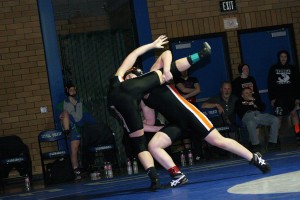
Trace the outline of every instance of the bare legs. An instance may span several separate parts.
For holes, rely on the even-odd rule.
[[[205,137],[205,141],[206,141],[212,145],[228,151],[237,155],[244,158],[249,161],[252,159],[253,155],[250,151],[240,144],[239,143],[232,139],[223,137],[215,128],[209,135]]]
[[[71,152],[71,161],[73,169],[79,168],[78,167],[78,153],[80,142],[80,140],[72,140],[70,144]],[[70,121],[68,112],[65,111],[61,113],[60,117],[61,121],[64,131],[68,131],[69,134],[71,134],[70,131]]]
[[[78,153],[80,142],[80,140],[74,140],[72,141],[71,142],[71,161],[73,169],[79,168],[78,167]]]
[[[167,170],[174,166],[175,166],[175,164],[170,156],[164,149],[171,145],[172,143],[169,137],[165,133],[161,132],[157,132],[153,137],[149,143],[148,146],[148,148],[152,155],[155,159],[158,162]]]

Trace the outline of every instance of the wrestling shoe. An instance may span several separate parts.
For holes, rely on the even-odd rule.
[[[264,174],[270,172],[271,168],[269,164],[263,159],[261,154],[258,152],[257,152],[253,154],[253,157],[249,163],[249,164],[253,164],[254,165],[261,170]]]
[[[207,57],[211,55],[211,49],[210,45],[206,42],[204,42],[203,45],[203,47],[199,52],[200,57],[203,58]]]
[[[161,188],[160,181],[157,177],[156,179],[151,179],[151,184],[149,188],[149,190],[154,191]]]
[[[172,179],[168,185],[170,187],[176,187],[187,183],[188,181],[187,177],[182,173],[178,173],[174,175],[172,175]]]
[[[73,170],[75,176],[74,180],[75,182],[81,180],[82,176],[81,177],[81,172],[79,168],[77,168]]]

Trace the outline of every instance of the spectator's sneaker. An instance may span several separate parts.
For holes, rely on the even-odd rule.
[[[195,160],[196,162],[200,161],[202,157],[198,155],[195,156]]]
[[[297,133],[296,136],[297,146],[300,147],[300,133]]]
[[[172,179],[169,184],[169,187],[176,187],[187,183],[188,181],[187,177],[182,173],[177,173],[179,174],[172,175]]]
[[[261,152],[262,150],[262,148],[260,144],[256,144],[258,145],[251,145],[250,147],[250,151],[253,153],[257,152]]]
[[[211,55],[211,49],[210,45],[206,42],[204,42],[203,45],[203,47],[199,52],[200,57],[203,58],[207,57]]]
[[[267,147],[268,151],[275,151],[280,150],[280,145],[279,145],[276,143],[269,142]]]
[[[161,188],[160,181],[157,177],[156,179],[151,179],[151,184],[149,188],[149,190],[154,191]]]
[[[257,152],[253,154],[253,157],[249,163],[249,164],[253,164],[254,165],[261,170],[264,174],[270,172],[271,168],[269,164],[263,159],[261,154],[258,152]]]
[[[81,180],[82,176],[81,178],[81,172],[79,168],[77,168],[73,170],[75,176],[74,181],[78,181]]]

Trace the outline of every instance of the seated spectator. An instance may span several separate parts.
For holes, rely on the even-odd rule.
[[[96,120],[91,116],[86,108],[81,101],[77,98],[77,94],[75,85],[69,84],[66,88],[66,92],[67,96],[62,102],[58,104],[57,108],[60,113],[60,117],[62,128],[64,132],[68,137],[71,142],[70,143],[71,161],[72,165],[75,175],[75,179],[81,179],[81,174],[78,162],[78,152],[80,144],[81,137],[80,132],[80,128],[87,124],[95,124]]]
[[[249,88],[253,91],[253,97],[258,100],[261,100],[259,93],[258,87],[256,81],[254,77],[249,75],[250,73],[250,69],[248,65],[244,63],[243,63],[238,66],[238,71],[240,74],[240,76],[233,80],[232,83],[232,93],[238,97],[240,97],[243,89],[244,88],[248,87]]]
[[[239,98],[232,94],[232,87],[230,82],[226,81],[225,81],[221,84],[220,93],[212,97],[206,101],[202,104],[201,108],[214,108],[218,109],[219,113],[222,114],[226,124],[233,128],[235,125],[236,114],[235,113],[235,104],[238,99]]]
[[[297,107],[300,103],[300,75],[298,70],[293,65],[289,64],[290,58],[289,53],[284,50],[279,52],[278,53],[278,63],[272,66],[269,71],[268,80],[268,92],[272,107],[274,107],[275,114],[278,118],[281,125],[282,116],[290,114],[293,122],[295,134],[296,134],[298,144],[300,147],[300,131],[299,118],[296,111]]]
[[[260,151],[261,147],[258,135],[255,129],[260,125],[264,125],[271,126],[268,143],[268,150],[273,150],[277,148],[277,142],[279,127],[279,122],[276,117],[270,114],[260,112],[264,109],[264,105],[261,101],[256,99],[252,96],[253,92],[251,88],[243,88],[241,97],[236,103],[236,110],[238,115],[242,120],[243,123],[246,127],[249,134],[251,145],[252,143],[252,152]]]
[[[196,97],[200,92],[200,85],[196,77],[192,77],[188,76],[188,72],[187,70],[181,72],[181,77],[176,80],[175,81],[176,87],[182,96],[190,102],[196,106]]]
[[[188,70],[186,70],[181,72],[181,77],[175,80],[175,85],[178,90],[183,97],[195,106],[197,107],[196,97],[200,92],[200,85],[196,77],[192,77],[188,75]],[[192,144],[193,155],[194,155],[196,161],[201,160],[199,159],[203,157],[202,146],[202,139],[198,134],[194,134],[191,132],[192,133],[188,133],[189,137],[190,138],[185,138],[183,139],[184,143],[188,143]],[[187,149],[191,149],[190,145],[186,145]],[[191,139],[191,142],[188,141]]]

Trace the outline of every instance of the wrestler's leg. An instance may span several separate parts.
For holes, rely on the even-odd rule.
[[[204,58],[210,56],[211,52],[211,48],[207,42],[203,43],[203,48],[198,52],[183,58],[177,59],[175,62],[175,64],[179,72],[185,71],[191,67],[191,66],[199,61]]]
[[[144,132],[143,130],[139,130],[134,132],[130,134],[129,135],[129,136],[132,140],[133,141],[133,145],[135,149],[138,154],[138,157],[141,163],[145,170],[146,170],[150,167],[152,167],[154,166],[154,162],[152,157],[148,150],[147,152],[147,147],[146,140],[136,140],[137,138],[144,137]]]
[[[131,141],[132,139],[132,144],[138,156],[138,158],[140,161],[151,181],[151,184],[150,189],[154,190],[160,187],[160,184],[157,172],[154,166],[154,161],[152,156],[148,150],[147,151],[147,147],[146,140],[144,134],[144,130],[142,129],[137,131],[136,131],[129,134]]]
[[[254,164],[257,167],[264,173],[268,173],[270,170],[270,166],[266,162],[266,161],[262,159],[261,155],[259,153],[255,153],[253,154],[247,149],[236,141],[232,139],[223,137],[216,129],[213,129],[205,138],[205,139],[208,143],[212,145],[228,151],[244,158],[249,161],[250,161],[250,164]]]
[[[148,148],[149,150],[155,159],[169,172],[172,179],[168,185],[170,187],[175,187],[184,184],[188,182],[188,180],[186,177],[175,164],[173,160],[170,156],[164,149],[171,145],[173,141],[181,135],[181,130],[176,126],[170,125],[165,127],[154,135],[150,142],[149,141]]]
[[[172,159],[169,155],[164,149],[168,147],[172,144],[172,142],[169,136],[162,132],[157,132],[150,141],[148,145],[148,148],[153,157],[167,170],[172,167],[176,165],[175,164]]]

